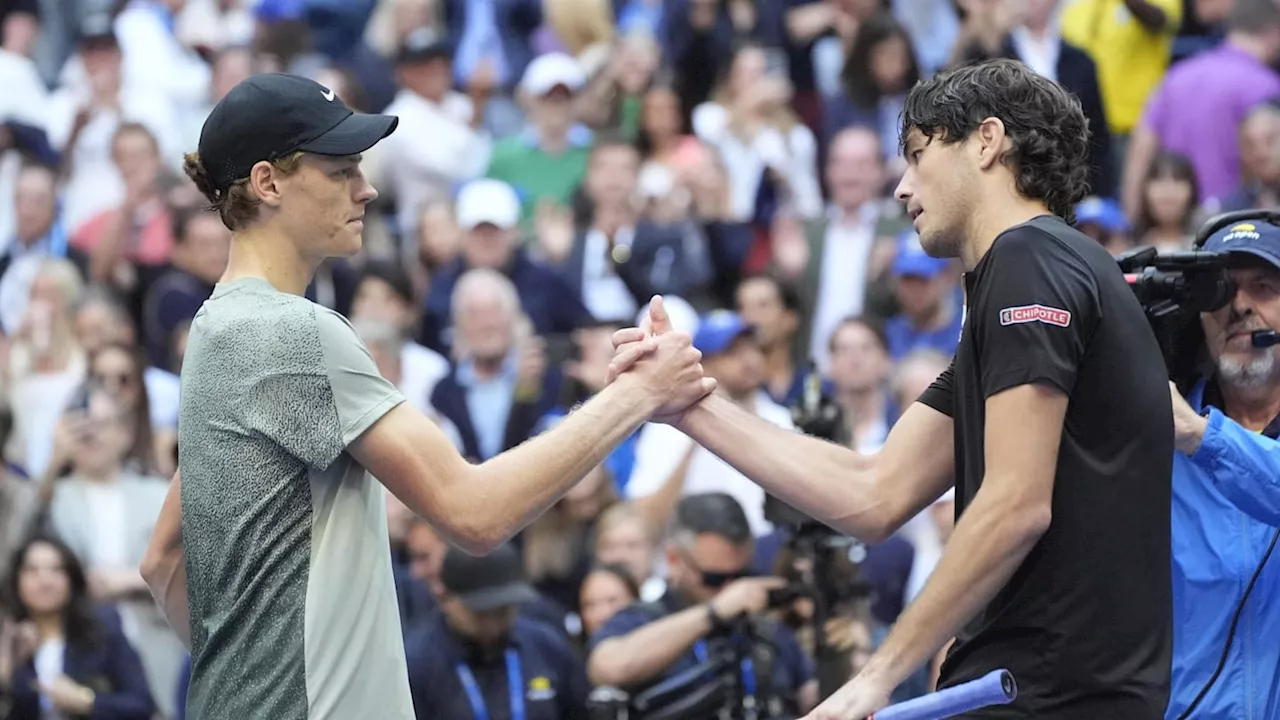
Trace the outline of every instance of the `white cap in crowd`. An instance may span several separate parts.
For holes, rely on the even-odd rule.
[[[457,197],[455,207],[455,213],[458,226],[466,232],[482,224],[488,223],[504,230],[514,228],[519,222],[521,210],[520,200],[514,189],[506,183],[498,180],[485,178],[471,181],[462,188]]]
[[[532,97],[542,97],[558,86],[563,86],[571,92],[578,92],[586,82],[586,75],[580,64],[572,57],[563,53],[554,52],[538,56],[528,66],[520,82],[520,89]]]

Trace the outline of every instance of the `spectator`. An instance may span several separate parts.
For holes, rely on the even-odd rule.
[[[795,338],[803,320],[801,313],[799,294],[792,285],[772,275],[760,274],[746,277],[737,288],[737,311],[745,323],[750,325],[764,355],[765,364],[762,388],[773,402],[788,408],[794,406],[801,398],[810,369],[807,365],[797,362],[795,350]]]
[[[0,466],[0,578],[7,578],[11,570],[9,564],[14,552],[36,526],[40,513],[40,502],[37,485],[17,472],[12,467]],[[0,446],[11,430],[11,422],[7,414],[0,415]],[[0,639],[0,653],[5,652],[2,639]],[[5,692],[0,687],[0,697]]]
[[[658,602],[636,604],[614,615],[592,638],[587,669],[593,684],[621,687],[633,693],[696,667],[724,648],[736,647],[750,653],[750,641],[735,630],[732,622],[764,611],[769,589],[781,586],[779,579],[746,577],[754,549],[751,528],[741,506],[729,495],[717,493],[687,496],[680,504],[666,556],[672,585]],[[743,681],[757,687],[761,704],[777,700],[792,713],[803,714],[817,702],[817,684],[811,662],[804,656],[791,631],[768,620],[751,620],[759,622],[758,632],[773,642],[776,654],[771,677],[744,677]],[[741,673],[755,673],[750,667],[742,667]]]
[[[80,29],[77,63],[69,67],[78,69],[50,98],[49,140],[62,154],[67,181],[65,191],[65,221],[69,232],[77,232],[83,222],[121,203],[125,198],[124,182],[114,160],[116,133],[122,123],[137,123],[145,126],[167,158],[176,158],[180,151],[179,121],[172,106],[162,98],[124,77],[121,48],[108,15],[91,15]]]
[[[174,334],[179,328],[190,323],[225,271],[230,247],[230,233],[215,214],[200,209],[175,212],[173,216],[172,236],[174,241],[170,267],[162,272],[148,288],[142,305],[142,329],[151,364],[173,372]]]
[[[388,324],[402,340],[386,360],[396,360],[397,380],[393,381],[408,400],[425,413],[429,408],[429,399],[436,384],[448,371],[449,363],[443,356],[408,339],[415,329],[415,293],[408,276],[393,263],[370,261],[361,271],[351,314],[353,320],[370,319]]]
[[[883,202],[880,195],[885,182],[885,171],[878,137],[871,129],[854,127],[839,131],[831,142],[825,168],[832,199],[826,216],[806,225],[804,231],[805,248],[799,254],[800,262],[782,263],[782,247],[775,245],[775,260],[779,274],[795,283],[801,295],[804,323],[797,339],[797,356],[812,358],[823,373],[828,369],[828,340],[837,323],[846,316],[882,313],[880,296],[888,293],[875,289],[885,282],[894,247],[894,238],[906,225],[900,209]]]
[[[884,328],[891,357],[898,360],[917,347],[929,347],[937,349],[949,355],[953,354],[959,341],[964,317],[958,290],[948,261],[928,256],[921,247],[918,236],[914,231],[908,231],[899,236],[898,253],[893,262],[892,272],[896,280],[896,293],[902,312],[887,320]]]
[[[690,131],[686,115],[680,104],[680,99],[671,83],[655,83],[644,94],[639,113],[635,142],[646,168],[654,164],[662,165],[678,175],[686,175],[695,171],[698,163],[700,144]]]
[[[452,90],[452,47],[448,40],[423,27],[408,36],[396,56],[397,76],[401,89],[385,112],[400,118],[401,127],[376,148],[383,161],[388,176],[386,185],[397,200],[397,231],[405,238],[417,238],[418,221],[424,209],[434,202],[450,199],[454,185],[480,176],[489,164],[490,138],[480,129],[490,88],[479,75],[464,94]]]
[[[617,565],[604,565],[593,568],[585,577],[581,586],[579,606],[581,610],[583,637],[589,638],[594,634],[611,618],[618,612],[639,600],[639,588],[635,579],[625,566]]]
[[[629,144],[611,139],[598,141],[591,151],[589,167],[583,188],[590,207],[587,220],[577,229],[570,247],[559,268],[583,305],[597,319],[610,320],[634,317],[639,308],[657,293],[688,297],[701,294],[711,281],[711,271],[701,236],[689,237],[677,227],[663,226],[640,219],[637,212],[637,183],[640,161],[639,153]]]
[[[891,367],[887,342],[881,329],[860,318],[848,318],[841,323],[831,335],[831,378],[834,386],[836,402],[840,408],[842,422],[837,440],[863,454],[873,453],[881,447],[896,417],[898,407],[888,392],[888,381]]]
[[[137,424],[131,421],[129,408],[114,398],[95,392],[86,410],[73,420],[70,431],[64,435],[71,443],[72,474],[58,482],[49,509],[50,527],[82,561],[87,572],[88,590],[96,602],[116,604],[124,621],[125,634],[139,654],[152,694],[164,715],[172,715],[172,691],[185,650],[169,628],[139,574],[139,567],[168,488],[166,482],[124,464],[135,439]]]
[[[621,138],[628,142],[637,142],[641,131],[645,99],[661,60],[660,49],[654,37],[644,32],[627,34],[615,41],[602,60],[602,67],[595,71],[578,102],[577,109],[580,118],[592,131],[615,130]]]
[[[514,284],[519,297],[519,304],[538,335],[563,334],[588,323],[591,317],[559,273],[533,258],[528,251],[518,246],[519,201],[511,187],[498,181],[485,179],[468,183],[459,194],[456,209],[457,222],[465,234],[460,255],[440,270],[433,279],[426,300],[420,335],[421,344],[445,355],[450,355],[453,341],[450,329],[451,299],[461,276],[470,270],[485,269],[500,272]]]
[[[869,128],[878,136],[885,161],[890,165],[892,176],[900,176],[905,166],[899,152],[899,117],[903,108],[907,92],[921,77],[911,39],[904,28],[887,13],[881,13],[860,24],[853,39],[851,51],[841,73],[842,94],[826,98],[825,105],[824,139],[828,140],[843,128],[853,125]]]
[[[1140,201],[1140,187],[1160,150],[1178,152],[1189,157],[1211,213],[1241,180],[1237,131],[1251,108],[1264,101],[1280,98],[1280,76],[1272,67],[1280,56],[1280,8],[1269,0],[1234,0],[1225,42],[1172,68],[1148,103],[1134,135],[1127,160],[1123,199],[1130,216],[1135,217]]]
[[[694,108],[692,126],[698,138],[719,151],[726,167],[730,185],[732,219],[769,222],[770,206],[785,199],[802,218],[813,218],[821,212],[822,199],[816,176],[817,146],[813,133],[801,123],[789,105],[792,89],[786,76],[777,68],[769,68],[769,56],[761,45],[747,44],[734,51],[724,79],[719,85],[711,100]]]
[[[118,298],[108,290],[96,285],[85,291],[75,309],[75,335],[83,350],[90,356],[103,348],[113,344],[128,348],[136,348],[138,334],[133,319]],[[178,375],[148,364],[143,370],[143,381],[150,419],[162,475],[168,477],[163,460],[176,453],[177,422],[180,396],[180,383]],[[185,340],[185,327],[180,327],[175,333],[173,340],[175,369],[180,369],[182,350]]]
[[[210,68],[192,49],[182,43],[176,32],[176,19],[188,0],[126,0],[113,25],[124,54],[124,76],[127,83],[161,100],[174,109],[179,118],[200,111],[205,100],[205,90],[210,87]]]
[[[1115,255],[1131,248],[1130,225],[1121,207],[1117,201],[1095,197],[1089,197],[1077,204],[1075,211],[1077,229],[1098,241]]]
[[[522,199],[522,220],[530,220],[535,207],[545,201],[567,206],[586,172],[591,134],[584,126],[575,124],[574,113],[575,98],[586,82],[583,70],[573,58],[558,52],[539,57],[530,63],[521,80],[519,90],[527,106],[530,127],[519,135],[501,140],[494,148],[487,172],[488,177],[506,182],[518,191]]]
[[[20,623],[16,636],[20,638],[17,657],[11,658],[10,677],[0,677],[0,684],[12,687],[13,706],[8,717],[12,720],[42,720],[56,714],[109,717],[121,720],[150,720],[154,708],[139,659],[122,632],[117,614],[92,608],[85,572],[73,552],[58,539],[37,535],[18,549],[6,590],[15,600],[15,620]]]
[[[1183,20],[1181,0],[1065,0],[1060,19],[1063,40],[1086,51],[1097,66],[1099,87],[1107,121],[1107,129],[1113,135],[1112,150],[1116,167],[1122,166],[1125,162],[1129,134],[1137,129],[1148,98],[1160,83],[1169,65],[1173,39]],[[1093,132],[1103,132],[1103,128],[1095,128]]]
[[[494,270],[477,269],[462,276],[454,289],[451,304],[457,339],[451,371],[435,386],[430,403],[457,428],[463,447],[462,454],[475,462],[481,462],[521,443],[530,437],[537,422],[554,404],[559,387],[559,370],[546,368],[543,346],[530,332],[527,319],[521,313],[519,299],[511,281]]]
[[[4,454],[7,460],[18,465],[29,477],[39,477],[48,469],[53,447],[53,430],[62,411],[85,379],[87,366],[85,354],[74,333],[73,312],[83,286],[77,270],[69,260],[44,260],[32,283],[28,304],[12,346],[8,348],[8,401],[14,424]]]
[[[453,70],[456,84],[460,87],[470,87],[476,73],[492,73],[494,86],[508,96],[538,60],[533,58],[530,38],[543,21],[542,4],[536,0],[493,0],[489,3],[472,0],[442,0],[439,5],[442,10],[448,37],[456,39],[457,49]],[[509,100],[500,99],[490,106],[486,126],[495,137],[506,137],[519,131],[518,111]]]
[[[90,255],[89,276],[94,282],[108,284],[130,295],[143,292],[170,257],[174,243],[172,218],[162,196],[160,187],[161,153],[154,137],[142,124],[122,123],[115,132],[112,142],[112,159],[124,181],[124,200],[117,207],[97,213],[75,230],[71,240],[72,246]]]
[[[150,404],[143,375],[146,367],[144,353],[138,346],[112,343],[98,348],[89,355],[89,372],[86,392],[102,393],[119,405],[120,414],[129,425],[132,438],[125,460],[132,471],[169,478],[176,469],[177,445],[176,428],[154,428],[150,418]]]
[[[1252,108],[1239,127],[1239,150],[1241,161],[1241,181],[1239,186],[1223,200],[1221,209],[1226,212],[1248,209],[1261,209],[1280,205],[1280,103],[1269,101]]]
[[[58,217],[56,175],[51,169],[40,166],[27,166],[19,171],[14,186],[13,206],[15,211],[14,233],[0,256],[0,331],[10,336],[18,332],[34,277],[46,259],[69,257],[82,267],[88,264],[83,254],[68,245],[68,239],[63,225]]]
[[[1144,184],[1133,236],[1138,245],[1149,245],[1166,252],[1188,249],[1197,227],[1200,188],[1194,168],[1187,157],[1178,153],[1162,152],[1153,160]]]
[[[658,540],[660,533],[654,531],[648,523],[645,514],[632,503],[624,502],[613,505],[601,514],[596,525],[595,549],[595,562],[599,564],[623,566],[635,578],[640,587],[639,599],[648,602],[656,601],[666,590],[666,582],[656,571],[658,560]]]
[[[566,639],[543,625],[518,616],[518,605],[535,599],[537,594],[524,579],[518,553],[508,544],[483,557],[473,557],[459,551],[448,551],[441,571],[442,611],[437,618],[406,638],[410,686],[417,718],[492,717],[509,712],[509,717],[536,720],[580,720],[585,717],[587,686],[582,666]]]

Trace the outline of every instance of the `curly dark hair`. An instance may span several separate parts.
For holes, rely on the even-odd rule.
[[[944,143],[964,142],[987,117],[1000,118],[1013,146],[1001,161],[1015,173],[1017,190],[1025,197],[1043,201],[1054,214],[1074,223],[1074,206],[1088,194],[1089,126],[1077,98],[1053,81],[1039,75],[1020,62],[1006,59],[993,59],[952,68],[914,86],[908,96],[901,118],[901,142],[903,150],[911,128]]]

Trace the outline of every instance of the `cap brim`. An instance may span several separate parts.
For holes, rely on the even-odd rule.
[[[1234,248],[1224,251],[1232,255],[1248,255],[1265,260],[1280,269],[1280,256],[1267,250],[1256,248],[1241,247],[1243,248]],[[1223,253],[1223,250],[1218,251]]]
[[[506,585],[477,591],[460,595],[458,599],[469,610],[473,612],[485,612],[506,606],[530,602],[538,599],[538,595],[534,589],[526,583],[512,583]]]
[[[299,147],[299,151],[328,156],[344,156],[360,154],[368,150],[381,140],[390,135],[398,125],[398,117],[385,115],[354,113],[317,138]]]

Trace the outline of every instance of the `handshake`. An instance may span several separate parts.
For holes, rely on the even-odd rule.
[[[704,375],[701,352],[693,347],[690,333],[674,330],[660,296],[655,296],[650,303],[648,313],[640,328],[627,328],[615,332],[612,341],[616,352],[609,366],[608,383],[631,384],[646,404],[650,418],[655,421],[678,425],[686,411],[715,390],[717,381]]]

